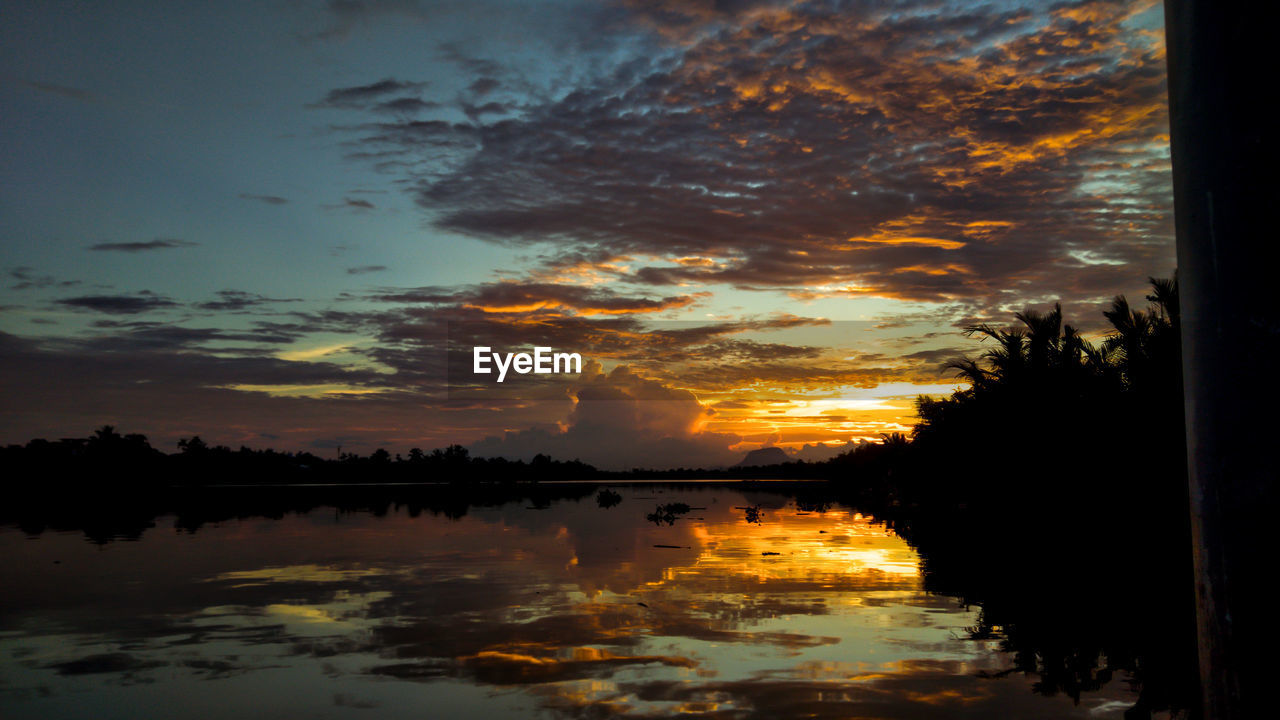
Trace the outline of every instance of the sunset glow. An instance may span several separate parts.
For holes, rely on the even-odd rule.
[[[194,433],[220,444],[333,453],[463,444],[480,456],[581,458],[600,467],[733,465],[748,450],[775,445],[808,460],[914,427],[914,397],[958,388],[943,363],[976,350],[961,328],[1060,300],[1086,335],[1103,327],[1097,309],[1117,292],[1141,293],[1148,276],[1166,276],[1173,266],[1162,5],[1152,2],[889,3],[850,7],[828,2],[656,3],[574,1],[437,7],[412,3],[296,4],[181,14],[161,8],[144,28],[98,5],[54,13],[31,7],[4,31],[2,102],[25,123],[5,134],[3,235],[0,336],[5,388],[0,441],[79,435],[103,423],[146,434],[162,449]],[[583,354],[581,376],[482,389],[460,382],[448,349],[465,341],[513,353],[540,345]],[[450,335],[458,323],[479,323],[467,338]]]

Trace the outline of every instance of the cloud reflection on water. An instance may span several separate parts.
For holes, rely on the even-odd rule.
[[[298,689],[290,709],[299,715],[321,703],[326,715],[376,707],[382,716],[419,715],[425,703],[452,716],[530,715],[532,705],[567,717],[701,715],[712,717],[859,716],[875,717],[1118,716],[1101,705],[1131,695],[1112,686],[1074,708],[1066,698],[1039,698],[1023,678],[980,679],[1010,666],[993,642],[966,639],[976,613],[923,590],[917,554],[882,524],[844,508],[806,513],[781,496],[716,489],[620,488],[624,502],[605,510],[588,501],[560,501],[541,511],[516,504],[474,510],[464,517],[312,513],[220,523],[193,533],[169,532],[164,518],[138,542],[95,547],[72,535],[47,533],[35,540],[0,529],[0,580],[27,591],[6,596],[0,616],[0,704],[7,715],[58,717],[71,697],[89,708],[120,709],[142,687],[218,701],[216,715],[260,711],[273,683]],[[644,520],[655,504],[677,501],[696,507],[669,527]],[[745,522],[743,507],[761,507],[760,523]]]

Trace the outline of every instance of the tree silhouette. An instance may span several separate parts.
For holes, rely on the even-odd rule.
[[[197,434],[189,439],[179,439],[177,445],[182,454],[199,455],[208,451],[208,446]]]

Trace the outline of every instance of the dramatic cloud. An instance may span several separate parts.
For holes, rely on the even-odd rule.
[[[52,275],[37,275],[32,267],[20,266],[9,270],[8,275],[17,282],[9,287],[9,289],[19,291],[33,289],[42,289],[50,287],[71,287],[81,285],[81,281],[60,281]]]
[[[93,324],[94,329],[109,330],[109,334],[81,339],[70,346],[93,352],[167,351],[184,352],[199,350],[212,343],[218,344],[226,355],[227,343],[249,343],[255,345],[287,345],[300,338],[301,334],[261,327],[245,331],[236,331],[202,327],[184,327],[171,324],[141,320],[122,321],[100,320]],[[248,351],[241,353],[243,357],[264,356],[263,351]]]
[[[271,298],[257,294],[234,290],[217,291],[218,300],[197,303],[193,306],[202,310],[228,312],[240,312],[280,302],[297,302],[297,299],[289,298]]]
[[[426,86],[426,83],[406,82],[388,78],[367,85],[339,88],[330,91],[319,101],[313,104],[312,107],[359,109],[373,107],[385,110],[388,102],[401,102],[398,100],[388,101],[385,96],[416,91]]]
[[[368,299],[384,302],[446,305],[492,313],[519,313],[538,310],[562,310],[584,315],[624,315],[655,312],[686,307],[705,295],[683,295],[654,298],[624,296],[605,288],[511,281],[458,288],[431,287],[410,289],[389,289],[370,295]]]
[[[559,458],[577,458],[600,467],[615,468],[646,467],[691,467],[728,465],[740,456],[727,448],[740,440],[738,436],[704,431],[704,426],[716,412],[701,404],[691,392],[666,386],[656,381],[638,376],[625,366],[619,366],[605,376],[597,365],[584,368],[582,383],[576,390],[574,406],[564,431],[538,428],[488,438],[471,446],[476,455],[528,459],[539,453],[547,453]]]
[[[378,112],[393,114],[414,114],[443,107],[439,102],[425,101],[416,97],[401,97],[377,103],[372,109]]]
[[[295,188],[298,199],[243,191],[238,198],[274,207],[265,219],[243,204],[200,235],[208,247],[164,259],[208,260],[213,285],[196,282],[205,266],[149,281],[138,263],[107,263],[98,285],[68,290],[85,273],[46,269],[48,255],[34,248],[8,270],[7,331],[59,322],[23,355],[29,420],[60,406],[68,417],[102,417],[108,396],[151,427],[192,427],[176,402],[204,408],[210,426],[302,445],[341,437],[345,446],[468,443],[483,451],[524,457],[540,452],[604,464],[733,464],[748,449],[772,444],[807,458],[823,457],[853,441],[910,429],[915,395],[950,391],[942,363],[974,349],[956,330],[971,322],[1008,322],[1011,312],[1060,300],[1072,323],[1089,333],[1104,326],[1096,307],[1120,291],[1139,297],[1148,275],[1164,276],[1173,265],[1164,55],[1159,4],[1100,1],[974,7],[930,0],[742,0],[696,3],[630,1],[511,6],[489,26],[487,4],[336,0],[305,11],[303,40],[333,40],[292,50],[341,54],[407,20],[422,21],[413,61],[361,68],[362,75],[312,75],[296,86],[312,103],[265,115],[257,135],[307,155],[280,164],[281,175],[229,178],[212,199],[214,205],[243,188]],[[509,352],[540,346],[581,353],[592,369],[585,377],[528,377],[500,387],[468,377],[469,352],[482,345]],[[32,357],[66,370],[80,357],[112,383],[76,386],[94,414],[39,399],[37,389],[62,392]],[[97,243],[94,252],[136,253],[190,247],[161,226],[132,235],[155,240]],[[364,276],[389,271],[386,258],[418,287],[369,287]],[[335,179],[289,178],[314,161]],[[29,83],[35,89],[84,100],[80,90]],[[130,359],[133,364],[103,369],[101,355]],[[14,419],[8,426],[20,441],[29,427]],[[397,212],[407,196],[417,217]],[[529,41],[511,45],[511,27]]]
[[[368,201],[362,199],[344,198],[341,203],[330,205],[325,205],[325,209],[340,209],[344,208],[359,211],[363,211],[375,209],[375,205]]]
[[[481,77],[468,86],[468,90],[478,96],[486,95],[499,87],[501,82],[496,79],[491,77]]]
[[[88,91],[78,88],[55,84],[35,81],[25,81],[24,84],[33,89],[43,92],[82,102],[90,102],[94,100],[94,95]]]
[[[242,193],[238,196],[242,199],[257,201],[272,205],[283,205],[288,203],[287,199],[282,197],[270,195],[262,195],[246,193]]]
[[[233,443],[249,442],[261,445],[265,434],[277,435],[285,446],[300,449],[316,438],[343,433],[356,439],[349,446],[369,450],[380,445],[421,444],[429,447],[445,444],[449,437],[434,437],[415,429],[423,416],[420,404],[376,393],[385,378],[372,370],[348,368],[328,361],[286,361],[265,352],[225,352],[228,343],[285,344],[294,338],[264,331],[238,333],[213,329],[176,328],[156,322],[106,328],[104,334],[73,341],[35,342],[0,333],[0,380],[8,390],[0,424],[28,438],[82,433],[104,424],[138,429],[160,440],[159,445],[171,448],[178,435],[195,433]]]
[[[181,248],[198,246],[199,243],[174,239],[159,238],[149,241],[130,242],[100,243],[89,246],[88,249],[92,251],[116,251],[133,253],[154,250]]]
[[[90,295],[61,299],[55,302],[63,306],[112,314],[137,314],[164,308],[178,307],[177,302],[145,290],[135,294],[101,295]]]
[[[416,176],[417,198],[439,227],[504,243],[555,244],[555,255],[651,257],[659,260],[622,278],[645,285],[729,284],[740,288],[786,290],[798,299],[872,296],[1001,307],[1050,293],[1083,299],[1139,285],[1150,266],[1171,260],[1163,49],[1158,34],[1133,25],[1146,6],[1093,2],[1059,6],[1049,12],[942,9],[912,2],[847,7],[815,1],[782,7],[751,2],[726,13],[642,8],[632,20],[652,26],[676,51],[637,61],[553,101],[521,107],[462,104],[470,125],[437,121],[373,122],[359,141],[371,151],[400,153],[407,159],[450,158],[449,170]],[[487,113],[505,117],[484,125]]]

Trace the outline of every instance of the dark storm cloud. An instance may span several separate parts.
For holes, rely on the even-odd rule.
[[[258,294],[235,290],[223,290],[217,292],[218,300],[196,303],[193,307],[203,310],[223,312],[241,312],[276,303],[299,301],[295,298],[271,298]]]
[[[777,343],[766,343],[750,340],[722,340],[709,343],[704,346],[706,355],[734,363],[753,364],[765,361],[786,361],[804,358],[814,358],[820,355],[822,349],[814,346],[792,345]]]
[[[383,272],[388,270],[388,266],[378,265],[368,265],[366,266],[351,267],[346,270],[347,274],[356,275]]]
[[[112,314],[135,314],[179,306],[173,300],[145,290],[135,294],[99,295],[88,295],[56,300],[57,304],[68,307]]]
[[[90,102],[95,99],[93,94],[86,90],[78,88],[56,84],[34,81],[25,81],[24,84],[33,89],[43,92],[82,102]]]
[[[759,358],[771,353],[791,358],[812,357],[816,348],[733,339],[736,334],[829,325],[828,320],[783,314],[716,322],[665,321],[658,319],[666,311],[686,308],[704,299],[701,293],[660,297],[624,295],[606,288],[510,281],[457,287],[387,288],[347,299],[386,303],[392,307],[378,312],[333,313],[329,320],[309,316],[303,326],[335,330],[375,332],[381,344],[370,352],[404,356],[417,367],[426,348],[443,348],[447,337],[457,344],[509,346],[541,345],[579,350],[599,357],[631,362],[656,359],[666,362],[697,359],[728,354],[737,358]]]
[[[668,381],[696,387],[703,391],[730,391],[759,384],[774,388],[782,394],[791,390],[850,387],[873,388],[885,382],[932,382],[938,379],[934,368],[853,362],[828,356],[764,362],[749,366],[738,362],[724,362],[708,354],[702,357],[691,357],[692,362],[676,371],[662,372],[662,368],[655,368],[651,371]]]
[[[457,65],[465,71],[480,76],[476,82],[502,75],[504,71],[503,67],[494,61],[469,55],[460,48],[457,43],[447,43],[441,46],[442,58]]]
[[[424,100],[414,97],[402,97],[378,103],[371,108],[378,112],[394,114],[412,114],[442,107],[440,103]]]
[[[468,86],[468,90],[478,96],[486,95],[499,87],[501,83],[497,79],[490,77],[481,77]]]
[[[50,287],[72,287],[83,284],[79,281],[61,281],[51,275],[38,275],[33,267],[20,266],[9,269],[8,276],[18,282],[8,287],[12,290],[42,289]]]
[[[506,114],[512,110],[511,106],[498,102],[492,102],[476,105],[465,102],[461,104],[461,109],[467,117],[474,121],[480,121],[484,115],[501,115]]]
[[[964,357],[966,353],[973,354],[975,349],[971,347],[953,347],[947,347],[918,351],[902,355],[903,359],[907,361],[916,361],[928,366],[935,366],[938,376],[955,376],[955,372],[946,368],[946,364],[956,359]]]
[[[376,336],[377,344],[355,351],[396,372],[386,380],[396,388],[436,391],[445,389],[448,362],[464,365],[461,351],[450,355],[449,348],[465,348],[467,354],[473,346],[513,347],[542,346],[571,349],[587,356],[615,358],[670,356],[680,349],[754,326],[789,326],[796,321],[788,318],[716,326],[699,332],[686,328],[651,332],[640,318],[687,306],[699,300],[699,295],[657,297],[627,296],[602,288],[532,283],[503,282],[458,287],[384,288],[363,296],[347,296],[348,300],[374,301],[387,304],[387,309],[370,312],[328,313],[323,317],[297,315],[299,323],[287,326],[262,324],[284,331],[362,332]]]
[[[93,323],[94,329],[111,330],[109,334],[78,339],[74,346],[90,352],[115,352],[149,350],[187,350],[196,349],[213,342],[225,345],[230,342],[249,343],[256,345],[287,345],[301,338],[300,334],[262,328],[244,331],[236,331],[213,328],[191,328],[166,323],[143,321],[130,321],[124,322],[104,320]],[[264,355],[262,351],[249,351],[245,355]]]
[[[150,241],[102,243],[92,245],[87,248],[92,251],[114,251],[131,253],[155,250],[194,247],[200,245],[198,243],[176,239],[159,238]]]
[[[303,334],[333,332],[337,333],[348,332],[356,332],[378,326],[379,323],[389,322],[389,313],[354,312],[331,310],[295,311],[286,314],[294,322],[281,322],[261,320],[255,322],[258,327],[271,328],[284,332],[297,332]]]
[[[101,336],[39,342],[0,333],[0,382],[6,389],[6,406],[0,425],[10,441],[77,432],[106,423],[176,440],[179,433],[193,433],[261,444],[261,433],[281,434],[285,446],[300,447],[311,438],[357,425],[364,429],[356,433],[371,447],[386,443],[387,434],[422,421],[422,402],[431,400],[429,395],[417,395],[411,402],[399,396],[341,396],[274,397],[254,388],[315,386],[382,388],[383,376],[370,370],[347,368],[333,363],[288,361],[262,353],[228,353],[200,349],[205,341],[223,343],[236,339],[231,331],[171,328],[141,325]],[[272,341],[270,336],[255,332],[245,338],[255,343]]]
[[[374,107],[384,108],[385,104],[389,102],[412,101],[426,105],[420,99],[409,97],[389,101],[384,98],[389,95],[415,91],[425,87],[427,83],[400,81],[390,77],[379,81],[365,85],[337,88],[330,91],[323,98],[311,106],[316,107],[355,109]]]
[[[841,387],[870,388],[884,382],[937,382],[939,364],[925,355],[896,359],[872,353],[832,349],[857,340],[857,327],[787,314],[711,322],[659,320],[662,312],[699,301],[698,294],[658,298],[630,296],[600,287],[512,281],[459,287],[386,288],[348,299],[388,303],[384,311],[352,314],[339,319],[350,333],[359,328],[376,335],[378,344],[357,351],[396,373],[387,380],[396,387],[439,390],[449,377],[450,397],[501,406],[511,402],[545,406],[555,395],[580,397],[581,386],[556,379],[528,379],[517,387],[468,384],[474,346],[508,349],[541,346],[581,353],[585,360],[623,364],[640,379],[667,388],[694,388],[706,392],[723,392],[745,387],[769,386],[779,392]],[[568,433],[563,426],[539,427],[487,441],[477,448],[514,457],[555,450],[561,456],[571,448],[583,458],[611,445],[587,438],[590,428]],[[661,455],[690,465],[727,462],[726,447],[738,440],[727,435],[695,433],[683,438],[678,434],[646,437],[641,454],[662,448]],[[813,343],[772,342],[759,334],[801,328]],[[610,467],[626,465],[616,458],[633,456],[631,449],[617,448],[622,454],[611,460],[599,455]]]
[[[559,457],[576,457],[596,466],[615,468],[638,467],[715,466],[727,464],[738,457],[727,448],[741,439],[737,435],[705,432],[700,427],[716,413],[700,403],[692,392],[637,375],[626,366],[619,366],[606,375],[596,367],[584,368],[584,382],[576,389],[576,399],[564,430],[536,428],[489,437],[471,446],[471,451],[479,456],[527,459],[540,452]]]
[[[2,350],[5,360],[4,369],[7,377],[30,376],[61,378],[69,385],[93,385],[101,391],[93,394],[100,401],[109,389],[135,390],[139,397],[150,394],[231,385],[283,385],[313,383],[374,384],[379,374],[365,370],[355,370],[324,362],[291,362],[268,356],[244,357],[227,357],[197,352],[161,352],[155,351],[183,349],[211,339],[226,339],[232,336],[222,331],[175,328],[143,324],[129,330],[134,338],[151,338],[150,342],[131,342],[129,333],[43,343],[5,335]],[[49,388],[31,388],[31,395],[46,394]]]
[[[365,298],[381,302],[427,304],[502,313],[521,313],[534,310],[555,309],[590,315],[621,315],[656,312],[686,307],[699,299],[700,295],[677,295],[658,298],[626,296],[605,288],[530,282],[500,282],[458,287],[392,288],[374,292]]]
[[[242,193],[238,196],[242,199],[257,201],[272,205],[282,205],[288,203],[287,199],[279,196],[269,195],[263,195],[247,193]]]
[[[397,372],[393,381],[403,387],[438,387],[445,380],[446,366],[451,377],[469,378],[472,347],[517,348],[540,346],[579,352],[587,359],[625,364],[663,386],[718,391],[763,384],[776,388],[814,389],[844,386],[873,387],[882,382],[933,382],[938,379],[937,364],[921,356],[896,360],[872,353],[831,350],[849,338],[850,329],[822,319],[783,315],[715,322],[654,320],[665,302],[679,305],[697,298],[690,296],[654,299],[621,296],[592,288],[511,282],[457,289],[435,288],[386,289],[365,297],[396,305],[385,311],[360,315],[358,324],[379,338],[378,344],[361,352]],[[817,344],[771,342],[755,337],[758,333],[803,328]],[[531,448],[535,435],[560,432],[551,428],[524,437],[522,448]],[[528,401],[528,389],[540,385],[531,379],[514,393]],[[555,439],[556,447],[575,443],[575,437]],[[497,393],[483,396],[495,401],[507,396]]]
[[[501,243],[553,244],[559,254],[655,258],[625,279],[651,285],[726,283],[744,289],[789,291],[800,298],[873,295],[934,302],[959,301],[990,309],[1048,293],[1084,299],[1135,286],[1172,263],[1163,50],[1125,26],[1133,6],[1092,2],[1061,5],[1046,13],[955,10],[917,3],[863,3],[848,8],[817,2],[778,8],[767,2],[688,11],[683,4],[637,6],[631,22],[650,27],[680,52],[634,62],[554,100],[526,106],[485,124],[484,106],[469,107],[473,123],[416,122],[371,124],[358,141],[365,151],[411,159],[447,156],[455,163],[444,174],[416,177],[418,202],[442,228]],[[713,260],[699,265],[673,264],[686,256]]]

